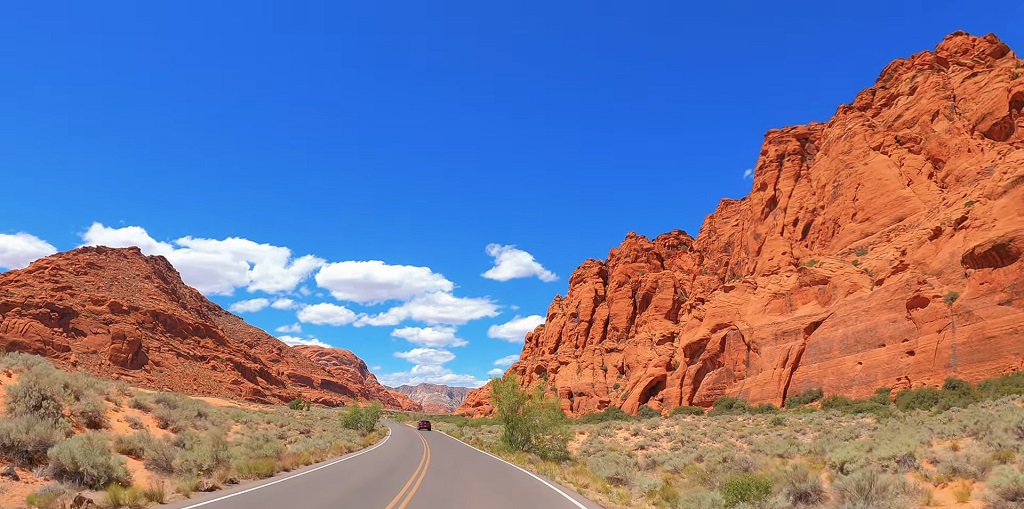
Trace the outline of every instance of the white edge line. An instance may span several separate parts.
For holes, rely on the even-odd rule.
[[[210,504],[234,497],[270,486],[279,483],[316,471],[356,457],[369,452],[383,445],[390,437],[392,433],[390,427],[388,427],[388,433],[382,441],[369,448],[343,457],[331,462],[287,477],[263,484],[241,491],[192,505],[180,509],[191,509]]]
[[[442,431],[438,432],[476,451],[489,456],[495,459],[511,466],[523,472],[544,484],[571,502],[580,509],[589,509],[578,501],[557,487],[535,474],[488,452],[484,451],[469,444]]]

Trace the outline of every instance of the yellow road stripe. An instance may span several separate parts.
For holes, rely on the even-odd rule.
[[[400,491],[388,505],[385,509],[394,509],[397,502],[399,502],[409,489],[411,485],[415,482],[415,486],[408,494],[408,496],[399,507],[399,509],[404,508],[417,490],[425,475],[430,458],[430,453],[429,446],[424,438],[417,432],[417,436],[423,444],[424,448],[424,453],[418,466],[410,478]]]
[[[411,500],[413,496],[417,491],[425,476],[429,467],[431,456],[431,451],[427,442],[420,434],[419,436],[422,441],[426,451],[426,457],[427,459],[418,479],[411,489],[403,503],[399,507],[398,509],[405,509],[408,504]]]

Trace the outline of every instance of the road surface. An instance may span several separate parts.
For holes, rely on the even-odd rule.
[[[599,505],[552,481],[535,476],[439,432],[420,432],[406,425],[385,421],[391,432],[387,438],[371,448],[336,459],[259,481],[212,493],[197,494],[190,499],[161,506],[170,509],[270,509],[277,508],[300,509],[519,509],[532,508],[555,509],[601,509]]]

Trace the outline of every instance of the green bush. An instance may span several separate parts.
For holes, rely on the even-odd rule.
[[[294,410],[309,410],[311,407],[311,402],[307,400],[300,398],[296,398],[288,404],[289,409]]]
[[[15,416],[31,415],[49,421],[58,421],[64,419],[62,401],[64,397],[63,388],[57,378],[60,378],[57,371],[49,365],[39,365],[21,374],[18,383],[7,388],[6,405],[8,415]]]
[[[529,392],[521,388],[515,375],[509,375],[504,379],[491,379],[492,398],[498,419],[502,424],[501,442],[508,450],[534,453],[543,458],[558,459],[568,457],[567,444],[570,437],[568,421],[562,412],[558,400],[548,395],[539,386],[535,391]]]
[[[143,454],[144,462],[145,467],[149,470],[165,474],[172,474],[176,471],[174,466],[180,451],[169,443],[159,440],[153,439],[147,446]]]
[[[661,417],[661,413],[649,406],[645,404],[638,407],[637,417],[641,419],[647,419],[652,418]]]
[[[207,403],[193,399],[184,395],[169,393],[157,393],[153,398],[153,407],[152,414],[161,429],[167,429],[175,433],[180,433],[186,430],[206,430],[212,426],[211,418],[215,410]]]
[[[90,431],[73,437],[56,445],[47,452],[50,460],[49,472],[52,477],[62,482],[68,482],[94,489],[101,489],[113,483],[130,484],[130,478],[123,461],[112,454],[107,438],[102,432]]]
[[[994,507],[1005,508],[1015,507],[1014,508],[1024,507],[1024,472],[1016,468],[1009,466],[999,466],[993,473],[988,482],[989,488],[996,498],[993,505]],[[1015,505],[1006,504],[1007,502]]]
[[[74,492],[59,484],[51,484],[41,489],[26,496],[26,504],[30,507],[41,509],[63,509],[67,506],[74,494]]]
[[[865,400],[853,399],[838,395],[831,395],[824,397],[821,401],[821,408],[824,410],[832,410],[847,414],[872,414],[879,418],[891,416],[893,412],[890,404],[879,402],[876,397]]]
[[[941,392],[937,389],[929,387],[905,390],[897,394],[895,400],[895,404],[901,411],[922,410],[930,410],[938,406],[942,396]]]
[[[703,416],[705,413],[704,408],[696,406],[680,406],[672,409],[669,416],[686,415]]]
[[[278,472],[278,464],[276,460],[272,458],[247,458],[237,460],[232,462],[232,467],[240,479],[261,479],[273,476]]]
[[[202,434],[190,431],[176,437],[173,445],[181,449],[174,461],[174,471],[179,474],[201,476],[212,471],[216,468],[228,464],[230,460],[228,452],[228,444],[224,436],[224,432],[218,429],[214,429]]]
[[[765,500],[771,495],[772,487],[772,482],[769,477],[747,473],[742,473],[731,476],[725,480],[720,491],[723,498],[725,507],[733,507],[741,503],[756,504]]]
[[[618,407],[610,406],[601,411],[586,414],[576,419],[577,422],[581,424],[586,424],[615,421],[628,421],[632,419],[632,416],[631,416]]]
[[[708,415],[716,415],[735,414],[746,413],[751,409],[745,400],[733,397],[721,397],[714,401],[712,408]]]
[[[49,449],[66,438],[70,432],[70,424],[64,420],[53,420],[33,415],[21,415],[8,418],[0,419],[0,456],[20,467],[31,468],[44,463]]]
[[[806,405],[819,400],[823,397],[823,390],[820,388],[810,388],[799,394],[785,398],[785,405],[787,408]]]
[[[370,433],[377,425],[379,421],[381,412],[381,406],[379,402],[374,402],[366,407],[353,407],[343,414],[341,421],[343,427],[364,433]]]
[[[1018,371],[998,378],[986,380],[980,383],[977,388],[980,398],[987,400],[993,400],[1008,396],[1019,395],[1024,394],[1024,371]]]
[[[944,383],[940,393],[940,399],[937,406],[939,410],[946,410],[957,407],[965,407],[980,400],[979,394],[971,384],[963,380],[954,378],[948,378]]]

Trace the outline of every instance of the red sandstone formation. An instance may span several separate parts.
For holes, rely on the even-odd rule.
[[[380,400],[387,408],[419,409],[411,400],[396,398],[369,373],[361,360],[343,349],[328,353],[329,367],[316,356],[316,361],[214,304],[182,282],[177,271],[161,256],[145,256],[136,248],[85,247],[38,260],[25,269],[0,274],[0,348],[46,356],[63,369],[88,371],[100,376],[123,380],[138,386],[191,394],[235,398],[264,403],[285,403],[299,397],[324,405],[356,404],[365,399]]]
[[[380,401],[387,408],[418,411],[422,407],[406,395],[381,385],[367,367],[364,361],[348,350],[333,348],[326,348],[315,346],[294,346],[293,349],[311,359],[340,381],[342,385],[357,390],[356,396],[360,399]]]
[[[975,381],[1024,368],[1024,154],[1024,65],[996,36],[975,37],[961,32],[946,37],[936,49],[888,64],[873,87],[863,91],[828,122],[769,131],[764,140],[750,195],[742,200],[724,200],[703,225],[696,240],[678,230],[650,240],[632,233],[603,261],[587,260],[571,277],[567,296],[554,298],[544,325],[527,335],[521,360],[510,368],[526,385],[553,384],[567,414],[578,415],[616,405],[631,413],[644,404],[663,411],[679,405],[707,405],[725,395],[781,405],[787,395],[820,386],[826,392],[862,397],[881,387],[902,388],[939,385],[950,375]],[[491,412],[487,388],[472,393],[458,412],[479,416]]]
[[[406,395],[413,401],[420,404],[424,412],[436,414],[451,414],[461,405],[472,389],[464,387],[452,387],[438,384],[422,383],[415,386],[403,385],[393,389],[393,390]]]

